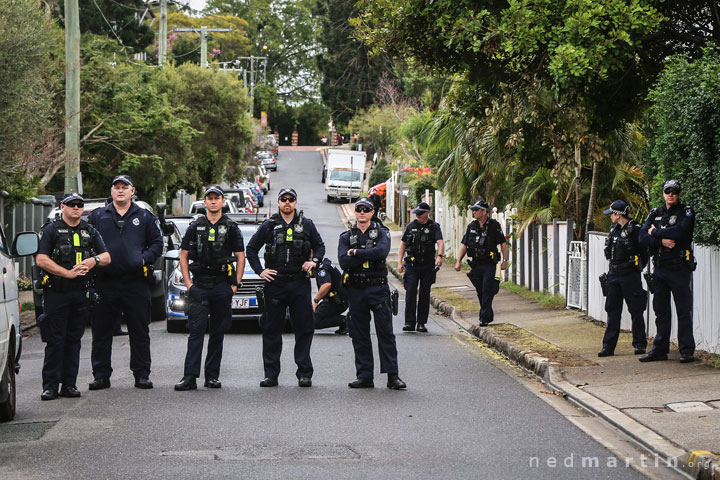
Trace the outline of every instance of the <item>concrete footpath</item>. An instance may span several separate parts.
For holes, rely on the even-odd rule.
[[[720,480],[720,370],[700,361],[680,365],[677,347],[671,350],[668,361],[641,363],[633,352],[630,333],[623,331],[613,357],[597,358],[604,332],[604,324],[573,310],[552,310],[501,288],[493,303],[495,322],[486,328],[479,327],[477,295],[465,272],[457,272],[448,263],[439,270],[430,303],[441,313],[448,316],[461,327],[520,366],[533,372],[549,386],[586,410],[606,420],[629,435],[651,452],[651,461],[677,462],[677,467],[694,478]],[[403,279],[396,268],[401,232],[395,230],[392,234],[392,248],[387,267],[396,278]],[[469,301],[462,303],[465,312],[442,300],[454,294]],[[341,205],[340,209],[347,219],[354,219],[353,205]],[[423,334],[398,332],[398,334]]]

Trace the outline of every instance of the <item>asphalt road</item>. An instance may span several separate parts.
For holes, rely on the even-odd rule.
[[[402,318],[395,318],[401,375],[408,385],[408,391],[386,390],[376,362],[376,389],[351,391],[346,384],[355,377],[351,340],[325,329],[315,336],[312,353],[315,371],[313,388],[297,388],[292,357],[293,336],[286,334],[279,388],[258,388],[263,375],[259,334],[227,335],[221,375],[223,389],[175,392],[172,387],[182,377],[186,335],[166,333],[162,321],[151,325],[154,390],[135,390],[129,367],[127,337],[115,338],[112,389],[89,393],[87,386],[91,379],[89,330],[84,337],[78,385],[83,398],[40,402],[43,346],[37,334],[25,342],[18,384],[18,413],[14,423],[0,425],[0,479],[69,478],[281,478],[418,479],[431,478],[546,479],[607,478],[619,479],[643,477],[567,419],[582,412],[560,413],[540,397],[534,382],[522,381],[523,373],[510,367],[440,317],[428,323],[428,334],[402,333]],[[321,160],[317,152],[282,152],[266,203],[274,205],[280,187],[287,185],[297,189],[300,209],[316,223],[326,243],[329,258],[336,259],[338,235],[344,230],[335,204],[328,204],[319,179]]]

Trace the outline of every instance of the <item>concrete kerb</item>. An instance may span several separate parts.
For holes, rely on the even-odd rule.
[[[532,372],[554,390],[560,393],[567,399],[596,416],[601,417],[632,438],[641,446],[666,463],[676,460],[678,470],[698,480],[720,480],[720,458],[707,451],[686,451],[661,436],[649,428],[625,414],[615,407],[582,390],[564,379],[560,366],[535,352],[523,349],[523,347],[510,341],[504,336],[465,320],[455,307],[431,294],[431,303],[439,312],[448,317],[460,327],[525,370]],[[388,264],[387,268],[397,279],[402,281],[404,277],[393,265]]]

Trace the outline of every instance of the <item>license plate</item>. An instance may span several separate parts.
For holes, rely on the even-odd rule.
[[[232,300],[232,309],[248,309],[252,307],[256,306],[256,298],[244,297],[234,297]]]

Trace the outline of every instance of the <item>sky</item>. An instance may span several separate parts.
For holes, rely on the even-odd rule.
[[[192,9],[197,10],[201,10],[205,8],[206,2],[206,0],[189,0],[189,4]]]

